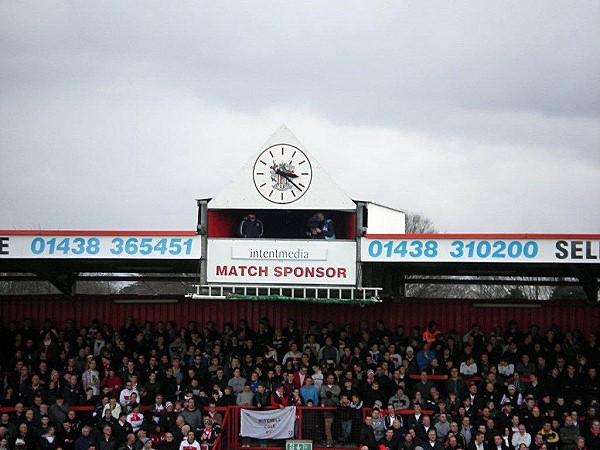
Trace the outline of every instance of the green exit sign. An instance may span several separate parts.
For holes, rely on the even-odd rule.
[[[286,450],[312,450],[313,448],[313,442],[310,440],[286,440]]]

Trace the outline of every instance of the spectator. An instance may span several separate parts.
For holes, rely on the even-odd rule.
[[[169,431],[167,431],[164,437],[164,441],[157,446],[157,450],[178,450],[180,446],[180,443],[175,441],[173,433]]]
[[[427,433],[427,439],[423,442],[423,446],[424,450],[442,450],[443,448],[442,444],[439,441],[437,437],[437,433],[435,429],[431,428]]]
[[[317,212],[308,220],[306,235],[314,239],[318,239],[335,240],[336,236],[335,235],[334,223],[332,219],[326,218],[324,212]]]
[[[387,403],[393,405],[396,411],[401,411],[409,408],[410,404],[410,401],[408,397],[404,392],[404,387],[398,387],[395,394],[389,398]]]
[[[252,406],[253,404],[255,393],[251,391],[252,383],[248,381],[244,386],[244,390],[240,393],[237,396],[236,404],[239,406]]]
[[[65,419],[67,418],[67,414],[69,410],[69,405],[64,402],[64,397],[59,395],[56,398],[54,403],[49,407],[48,414],[51,422],[55,424],[62,424]]]
[[[528,448],[530,447],[532,440],[531,436],[526,430],[525,425],[521,423],[518,426],[518,431],[513,434],[511,441],[511,443],[514,448],[518,448],[520,444],[524,444]]]
[[[430,343],[425,343],[422,348],[417,354],[416,359],[419,371],[426,371],[430,368],[432,360],[436,359],[436,352],[430,348]]]
[[[474,439],[468,444],[467,445],[467,450],[483,450],[486,448],[484,443],[485,435],[482,431],[477,431],[474,436]],[[464,437],[464,435],[461,430],[461,435],[462,433]]]
[[[122,407],[126,409],[131,405],[132,401],[132,394],[135,394],[136,397],[139,398],[139,392],[133,388],[133,384],[132,381],[127,381],[124,389],[120,393],[119,398],[119,402]]]
[[[254,239],[262,237],[264,231],[262,221],[258,220],[255,213],[251,212],[252,213],[248,213],[241,223],[239,233],[241,238],[254,238]]]
[[[459,370],[462,375],[468,378],[475,376],[477,374],[478,370],[477,364],[475,362],[473,356],[468,356],[466,360],[460,364],[460,368]]]
[[[92,395],[96,396],[100,394],[100,376],[98,371],[96,368],[96,362],[93,358],[93,355],[87,355],[87,370],[83,373],[81,378],[83,389],[86,390],[90,387],[92,388]]]
[[[577,440],[580,436],[579,428],[574,422],[574,418],[570,415],[566,415],[564,423],[558,430],[559,438],[559,450],[575,450],[577,446]]]
[[[285,392],[282,384],[277,384],[274,390],[271,395],[270,400],[270,407],[280,408],[287,407],[289,399]]]
[[[140,446],[137,445],[136,440],[136,436],[132,433],[131,433],[126,436],[126,441],[124,445],[119,448],[119,450],[140,450]]]
[[[187,406],[182,410],[181,414],[185,421],[190,427],[193,431],[201,427],[202,421],[203,416],[201,411],[196,407],[196,403],[194,398],[190,398],[187,403]]]
[[[237,366],[233,371],[233,375],[228,381],[228,386],[232,388],[233,394],[237,395],[244,391],[243,390],[247,380],[241,375],[241,369]]]
[[[440,413],[437,418],[434,427],[437,433],[439,443],[441,443],[451,430],[450,423],[448,419],[448,415],[445,413]]]
[[[192,320],[178,331],[174,323],[146,323],[139,328],[131,318],[120,332],[97,322],[70,331],[58,330],[58,337],[51,338],[58,345],[60,364],[54,366],[33,356],[43,336],[36,332],[24,336],[16,326],[11,337],[17,344],[2,399],[15,406],[15,415],[0,423],[0,439],[8,421],[27,430],[39,429],[38,436],[48,433],[49,422],[55,422],[57,440],[67,431],[79,438],[82,424],[93,424],[99,435],[106,424],[112,424],[113,435],[120,445],[126,442],[127,420],[114,421],[119,409],[129,412],[132,401],[151,406],[141,430],[148,429],[159,439],[176,424],[177,414],[184,413],[192,398],[198,410],[212,401],[218,406],[235,404],[236,398],[228,384],[237,368],[251,384],[252,402],[257,405],[271,404],[270,388],[285,380],[291,392],[299,387],[302,403],[320,403],[324,387],[341,399],[346,395],[356,424],[361,420],[360,406],[393,404],[392,410],[407,408],[409,395],[423,408],[434,410],[435,420],[426,426],[446,434],[447,423],[455,419],[462,423],[470,417],[476,425],[487,424],[485,441],[493,446],[493,430],[511,426],[514,438],[521,423],[530,437],[542,429],[544,420],[570,415],[573,425],[580,421],[581,432],[596,450],[598,435],[591,432],[598,417],[595,405],[598,397],[597,358],[594,352],[578,354],[577,348],[597,348],[594,334],[586,338],[576,332],[561,333],[555,326],[544,336],[522,334],[512,323],[509,334],[498,327],[485,333],[475,326],[461,340],[455,330],[444,333],[434,329],[435,339],[429,339],[414,326],[408,336],[401,325],[392,332],[379,320],[372,331],[364,320],[355,331],[347,323],[337,329],[331,321],[320,328],[314,320],[304,336],[291,318],[283,332],[271,333],[263,320],[259,324],[260,338],[244,319],[237,330],[228,325],[219,330],[211,323],[203,333]],[[431,358],[429,369],[412,380],[423,352],[414,353],[423,340],[430,340],[441,362],[439,370]],[[470,388],[459,371],[460,361],[474,360],[484,380],[469,379]],[[102,397],[95,395],[89,370],[101,359],[96,370],[101,378]],[[299,347],[323,357],[328,370],[324,384],[320,365],[313,355],[300,352]],[[549,433],[568,434],[572,431],[565,418],[565,425],[551,424]],[[574,450],[573,441],[563,440],[543,444],[558,445],[558,450]],[[529,380],[510,370],[511,363],[524,371],[536,367]],[[69,406],[90,405],[94,411],[70,411]],[[447,369],[448,381],[432,380],[429,374],[444,374]],[[276,363],[282,359],[284,351],[293,351],[283,368]],[[340,437],[340,429],[331,425],[331,440]],[[456,445],[465,447],[464,438],[457,429]],[[185,349],[172,357],[169,350],[174,345]],[[405,417],[409,423],[424,414]],[[176,429],[186,431],[184,418]],[[265,358],[270,344],[273,358]],[[424,442],[428,434],[417,428]],[[403,355],[405,350],[406,358],[393,359],[391,355]],[[121,406],[121,395],[131,397]],[[388,427],[396,424],[390,413]],[[455,418],[442,419],[445,414],[456,414]],[[121,376],[127,382],[124,389],[120,386]],[[510,377],[499,382],[495,375]],[[102,348],[98,343],[98,335],[105,342]],[[502,440],[506,443],[507,433],[501,433]],[[278,407],[284,402],[276,395]],[[541,449],[534,441],[530,448]],[[177,404],[169,407],[165,400]],[[282,397],[290,404],[289,395]]]
[[[140,405],[137,403],[131,403],[131,412],[127,416],[127,421],[132,427],[134,433],[138,431],[141,427],[143,423],[144,419],[144,415],[140,412]]]
[[[393,450],[398,448],[399,442],[399,437],[394,434],[394,430],[390,428],[386,429],[384,437],[378,442],[380,450],[382,445],[386,449]]]
[[[203,446],[208,449],[212,448],[214,444],[218,434],[218,430],[214,428],[213,422],[209,419],[204,419],[204,425],[203,429],[199,430],[200,439],[201,447]]]
[[[372,411],[372,420],[371,424],[374,432],[376,441],[380,441],[384,436],[386,427],[384,419],[382,415],[379,407],[374,407]]]
[[[600,419],[594,419],[591,423],[588,428],[584,430],[584,435],[587,448],[591,450],[600,450]]]
[[[366,414],[364,421],[361,425],[359,433],[359,445],[365,446],[370,450],[377,450],[377,441],[374,430],[372,424],[373,418],[371,414]]]
[[[428,440],[428,434],[431,429],[435,430],[431,421],[431,417],[427,415],[423,415],[421,424],[414,427],[415,433],[417,438],[419,442],[424,443]]]
[[[96,443],[97,450],[115,450],[117,447],[117,443],[115,438],[112,434],[112,427],[109,425],[105,425],[102,429],[102,434],[99,438],[97,444]]]
[[[316,388],[313,384],[313,380],[311,376],[306,376],[304,382],[304,386],[300,390],[300,394],[305,404],[310,400],[312,401],[313,405],[317,406],[320,404],[320,400],[319,393]]]
[[[491,450],[509,450],[510,447],[506,444],[501,435],[497,434],[496,433],[493,437],[493,444],[490,446]]]
[[[95,439],[91,433],[91,427],[85,425],[81,430],[81,435],[75,442],[75,450],[88,450],[91,445],[95,445]]]
[[[498,371],[499,374],[505,378],[512,377],[513,374],[515,369],[513,364],[509,363],[507,359],[508,358],[503,357],[497,367]]]
[[[559,436],[557,432],[552,429],[552,424],[551,420],[545,420],[542,428],[538,434],[542,435],[543,442],[547,445],[548,449],[555,449],[557,444],[559,440]]]

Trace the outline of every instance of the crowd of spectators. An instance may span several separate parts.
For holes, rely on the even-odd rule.
[[[47,319],[38,330],[29,318],[0,327],[1,370],[4,374],[0,418],[0,450],[17,448],[49,450],[141,450],[210,449],[217,438],[223,418],[220,407],[239,405],[261,409],[306,406],[302,417],[312,425],[304,428],[303,436],[329,446],[359,444],[367,450],[575,450],[600,449],[599,386],[597,371],[600,355],[595,333],[584,335],[578,330],[564,332],[554,325],[545,331],[533,325],[521,330],[516,322],[482,331],[476,323],[468,330],[439,330],[435,321],[407,328],[400,324],[389,330],[380,319],[371,328],[365,320],[355,325],[311,322],[301,331],[293,318],[278,328],[262,317],[254,330],[246,320],[224,324],[220,330],[211,320],[202,326],[192,320],[179,327],[172,321],[137,324],[131,316],[117,329],[96,320],[79,328],[71,320],[59,328]],[[241,439],[242,446],[250,446],[252,441]]]

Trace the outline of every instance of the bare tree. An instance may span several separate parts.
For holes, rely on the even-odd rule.
[[[33,279],[25,281],[23,280],[11,280],[9,276],[21,276],[30,275],[27,273],[0,273],[0,295],[35,295],[56,294],[61,292],[56,287],[49,282],[39,279],[31,278]]]
[[[421,283],[408,283],[406,287],[406,295],[410,297],[433,298],[451,298],[464,297],[466,291],[464,286],[452,284],[453,283],[443,284],[437,284],[427,283],[427,280],[435,277],[421,276],[411,276],[406,278],[410,281],[424,281]],[[437,233],[433,220],[426,216],[421,212],[407,212],[405,225],[407,234],[430,234]]]
[[[421,212],[407,212],[405,220],[406,233],[411,234],[424,234],[437,233],[437,231],[432,220]]]
[[[428,279],[437,278],[426,276],[413,276],[407,277],[407,281],[422,281],[422,283],[407,283],[406,295],[411,297],[434,298],[473,298],[490,299],[511,298],[517,300],[548,300],[553,293],[553,287],[538,284],[544,279],[533,277],[523,277],[519,278],[520,283],[512,285],[494,283],[501,278],[495,277],[487,277],[488,284],[480,277],[473,277],[474,283],[458,285],[449,280],[448,284],[427,283]],[[406,234],[431,234],[438,233],[432,219],[426,216],[421,212],[406,212]],[[532,281],[531,285],[527,285],[527,281]],[[464,279],[470,277],[460,277]],[[480,282],[475,284],[475,280]]]
[[[31,277],[31,280],[11,280],[10,276],[21,276],[32,275],[27,273],[0,273],[0,295],[36,295],[59,294],[61,293],[59,289],[49,281],[38,278]],[[108,281],[91,281],[79,280],[76,286],[76,294],[85,294],[106,295],[118,293],[118,287],[114,282]],[[109,274],[93,274],[99,276]]]
[[[132,295],[183,295],[187,294],[193,290],[191,284],[182,282],[154,281],[137,281],[119,290],[118,294],[125,295],[123,294]]]

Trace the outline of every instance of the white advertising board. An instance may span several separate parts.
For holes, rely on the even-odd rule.
[[[315,285],[356,285],[356,243],[344,241],[308,240],[227,239],[208,239],[207,282],[212,283],[282,284]]]
[[[361,238],[361,262],[450,262],[509,263],[600,263],[600,235],[448,235],[407,235],[403,236],[393,235],[376,235]]]
[[[70,233],[42,234],[27,233],[19,234],[0,231],[0,258],[55,259],[201,259],[201,236],[169,233],[152,235],[141,233],[137,235],[133,234],[115,232],[105,233],[74,232]]]
[[[366,205],[368,213],[368,222],[367,226],[368,234],[385,234],[389,233],[400,234],[405,234],[405,228],[406,216],[404,212],[391,208],[376,204],[369,201]]]

